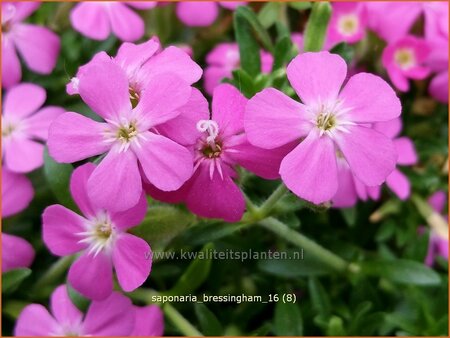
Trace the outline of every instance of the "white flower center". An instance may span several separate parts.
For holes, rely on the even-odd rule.
[[[86,231],[75,234],[83,238],[78,243],[84,243],[89,245],[89,254],[96,256],[103,251],[110,252],[115,239],[117,235],[117,230],[115,225],[112,221],[108,213],[104,211],[99,213],[96,217],[86,222]]]
[[[395,52],[394,57],[394,59],[398,66],[403,69],[406,70],[416,65],[416,60],[415,55],[412,49],[408,48],[400,48]]]
[[[348,132],[347,126],[354,125],[354,123],[345,118],[345,114],[351,110],[350,108],[344,108],[341,100],[335,100],[335,101],[320,103],[313,105],[306,106],[309,113],[313,118],[309,121],[319,130],[320,136],[326,134],[333,138],[335,131]]]
[[[121,122],[116,122],[111,120],[107,120],[111,127],[110,129],[106,130],[104,134],[105,142],[110,143],[116,143],[120,145],[119,151],[123,152],[127,151],[132,144],[138,147],[141,147],[140,141],[147,139],[139,129],[139,125],[136,119],[130,120],[124,119],[123,118]]]
[[[359,20],[357,15],[353,14],[345,14],[347,15],[342,15],[338,20],[338,30],[341,34],[345,36],[349,36],[354,35],[357,31],[359,27]]]

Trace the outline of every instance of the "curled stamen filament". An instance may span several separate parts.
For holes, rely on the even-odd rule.
[[[219,128],[218,123],[212,120],[201,120],[199,121],[198,121],[196,126],[198,131],[202,132],[206,132],[208,135],[206,139],[206,142],[212,146],[213,148],[215,144],[215,140],[219,133]]]

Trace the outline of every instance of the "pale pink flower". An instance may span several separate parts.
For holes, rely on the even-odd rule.
[[[12,235],[4,233],[1,234],[2,254],[2,272],[4,273],[14,269],[23,268],[29,267],[32,263],[34,259],[35,253],[33,247],[25,240],[17,236]]]
[[[448,260],[448,250],[449,244],[448,239],[443,237],[433,230],[431,230],[429,237],[429,243],[427,255],[425,259],[425,263],[429,266],[433,265],[435,261],[437,256],[440,256],[447,260]],[[443,191],[438,191],[430,197],[428,201],[435,211],[442,214],[447,203],[447,194]]]
[[[211,1],[185,1],[177,3],[176,12],[178,17],[185,25],[193,27],[199,27],[208,26],[212,24],[217,18],[219,13],[219,5],[225,8],[232,10],[236,9],[238,6],[246,4],[246,2],[230,1],[215,2]]]
[[[237,43],[229,42],[231,43],[225,42],[217,45],[206,57],[207,66],[204,75],[204,86],[207,93],[212,95],[215,88],[220,84],[222,79],[232,77],[232,71],[240,67],[240,60],[239,47]],[[261,69],[262,73],[268,73],[271,71],[273,63],[273,58],[271,54],[263,50],[260,51],[261,60]]]
[[[50,301],[50,312],[42,304],[31,304],[26,306],[20,314],[17,320],[14,332],[14,336],[38,336],[42,337],[49,336],[128,336],[133,330],[135,322],[135,309],[130,300],[126,297],[117,292],[112,293],[107,299],[100,301],[92,301],[85,315],[72,303],[65,285],[61,285],[52,293]],[[92,283],[94,288],[98,280]]]
[[[73,28],[85,36],[95,40],[103,40],[107,39],[112,31],[121,41],[135,41],[139,39],[144,35],[145,29],[144,22],[140,16],[129,8],[129,6],[142,10],[152,8],[156,6],[158,2],[152,1],[121,2],[107,1],[89,1],[79,3],[72,10],[70,14],[70,20]]]
[[[279,177],[278,173],[280,161],[291,148],[290,146],[269,151],[252,146],[248,141],[244,132],[243,117],[247,99],[234,87],[228,84],[221,84],[214,91],[212,103],[212,115],[209,119],[208,103],[199,91],[194,91],[189,104],[185,106],[182,114],[177,118],[161,126],[158,130],[162,133],[185,145],[189,145],[194,154],[195,167],[193,176],[177,192],[163,193],[149,184],[146,189],[152,196],[162,201],[174,203],[185,202],[189,210],[202,217],[219,218],[229,222],[239,221],[245,209],[245,200],[243,194],[234,180],[239,177],[235,169],[238,165],[266,179],[275,179]],[[183,133],[178,132],[183,129]]]
[[[160,308],[156,305],[149,305],[151,306],[140,307],[134,306],[136,319],[134,329],[130,335],[131,337],[142,336],[140,337],[156,336],[158,337],[163,335],[164,331],[164,317],[162,312]]]
[[[409,84],[408,79],[414,79],[418,80],[426,78],[429,74],[430,70],[425,63],[430,52],[430,48],[426,41],[423,39],[412,36],[406,36],[393,43],[388,44],[384,50],[382,56],[382,63],[395,87],[401,91],[405,92],[409,90]]]
[[[34,195],[34,190],[30,180],[24,175],[12,172],[3,166],[2,169],[2,217],[5,218],[16,214],[27,208]]]
[[[26,2],[3,2],[1,7],[2,21],[2,86],[8,88],[20,82],[21,76],[21,67],[17,52],[20,54],[28,68],[37,73],[44,74],[50,74],[55,67],[60,48],[60,41],[58,36],[47,28],[21,22],[29,16],[40,6],[39,2]]]
[[[59,117],[50,127],[48,145],[50,155],[58,162],[69,163],[107,153],[88,181],[88,192],[91,199],[100,206],[108,210],[121,211],[134,207],[142,195],[141,168],[143,176],[161,190],[170,191],[178,189],[192,174],[192,156],[186,148],[167,138],[154,132],[154,128],[180,115],[179,109],[190,99],[191,87],[179,77],[167,73],[152,77],[139,97],[132,96],[130,102],[130,84],[126,73],[115,60],[100,59],[85,66],[79,80],[79,91],[81,98],[106,122],[98,122],[76,113],[66,113]]]
[[[90,199],[88,181],[95,173],[95,164],[89,163],[76,168],[71,176],[70,190],[74,200],[81,211],[83,217],[60,205],[53,205],[46,208],[42,216],[43,224],[43,238],[44,242],[51,252],[58,256],[65,256],[82,253],[72,265],[68,274],[68,282],[81,294],[91,299],[102,300],[108,297],[113,292],[113,266],[116,273],[119,285],[127,292],[132,291],[144,283],[150,273],[152,263],[150,253],[150,246],[142,239],[126,232],[144,219],[147,209],[146,195],[142,193],[136,206],[128,210],[120,212],[114,212],[100,207]]]
[[[346,78],[347,66],[342,57],[326,52],[300,54],[287,66],[287,75],[291,84],[303,103],[296,102],[281,92],[273,88],[266,89],[252,97],[247,104],[245,118],[245,130],[250,143],[261,148],[272,149],[294,141],[299,145],[282,160],[280,168],[281,177],[287,187],[300,197],[316,204],[331,200],[338,190],[338,174],[337,157],[344,156],[353,174],[366,185],[371,186],[381,185],[394,169],[397,157],[393,143],[388,137],[370,127],[371,123],[387,121],[399,116],[401,112],[401,104],[391,87],[379,77],[368,73],[360,73],[352,76],[341,90],[341,86]]]
[[[327,44],[331,46],[341,42],[355,43],[363,39],[365,35],[366,23],[367,19],[366,14],[366,9],[364,3],[352,2],[334,2],[332,5],[332,16],[328,26],[327,39]]]
[[[23,83],[11,88],[6,92],[3,105],[2,122],[2,147],[4,163],[5,167],[12,171],[20,173],[26,173],[38,168],[43,165],[43,156],[44,144],[40,142],[47,141],[49,126],[54,119],[64,113],[64,109],[56,106],[49,106],[41,108],[46,99],[46,92],[42,87],[29,83]]]

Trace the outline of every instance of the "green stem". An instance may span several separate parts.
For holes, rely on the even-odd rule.
[[[328,250],[324,248],[308,238],[294,230],[275,218],[268,218],[259,222],[260,225],[270,231],[289,242],[305,250],[305,253],[310,254],[334,270],[341,272],[359,272],[359,266],[354,263],[350,263]]]
[[[277,188],[268,198],[259,208],[257,212],[259,217],[263,218],[270,214],[270,213],[273,209],[278,201],[288,192],[288,190],[285,185],[281,183]]]
[[[165,314],[170,320],[178,329],[183,335],[188,336],[203,336],[198,330],[179,313],[170,303],[165,303],[163,307],[163,310]]]

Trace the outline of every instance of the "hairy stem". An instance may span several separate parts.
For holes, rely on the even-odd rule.
[[[204,336],[188,321],[169,303],[165,303],[163,307],[163,310],[166,316],[167,316],[174,326],[178,328],[178,329],[183,335],[188,336]]]
[[[261,219],[269,215],[277,203],[288,191],[288,190],[285,185],[281,183],[277,188],[257,210],[257,216]]]

